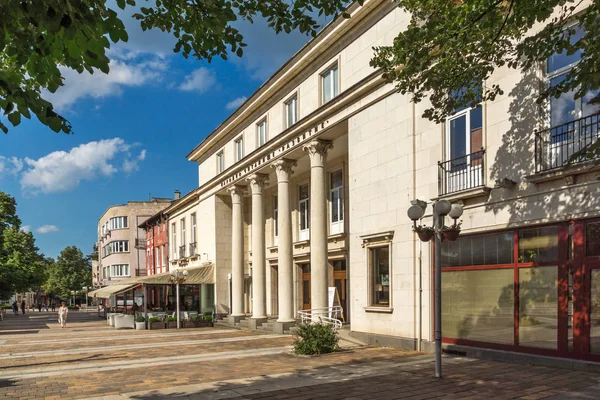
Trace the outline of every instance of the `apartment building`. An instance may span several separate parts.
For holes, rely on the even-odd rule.
[[[406,213],[412,201],[420,200],[429,205],[422,223],[432,225],[431,204],[442,198],[464,205],[461,238],[442,244],[442,335],[446,346],[514,351],[529,354],[600,360],[600,313],[596,311],[600,296],[600,220],[598,167],[592,162],[566,163],[572,154],[598,139],[598,107],[589,104],[570,93],[539,107],[534,100],[541,85],[554,83],[576,64],[578,55],[555,54],[536,70],[517,72],[501,67],[485,85],[502,84],[504,94],[475,108],[459,110],[440,125],[421,117],[428,101],[416,105],[381,78],[381,72],[369,67],[373,46],[389,44],[411,19],[393,3],[367,0],[362,7],[353,3],[348,10],[352,18],[335,20],[284,65],[186,157],[199,165],[199,187],[168,209],[171,266],[186,258],[190,249],[215,265],[215,301],[218,313],[228,315],[233,323],[247,318],[254,327],[272,318],[280,331],[295,322],[299,311],[329,307],[329,288],[335,287],[353,335],[373,343],[387,343],[410,349],[430,349],[433,338],[433,243],[419,240]]]

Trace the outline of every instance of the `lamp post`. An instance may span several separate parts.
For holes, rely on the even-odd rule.
[[[186,280],[188,275],[188,271],[186,270],[181,271],[180,269],[176,269],[171,272],[171,282],[176,284],[176,311],[177,325],[177,329],[180,329],[180,292],[179,288],[180,284]]]
[[[422,201],[416,200],[411,202],[412,206],[407,211],[408,216],[413,222],[414,226],[413,230],[418,233],[421,241],[429,241],[431,237],[420,232],[432,232],[435,239],[435,314],[434,318],[435,330],[435,378],[442,378],[442,363],[441,359],[442,347],[442,323],[441,312],[442,304],[441,299],[442,295],[441,290],[441,243],[444,238],[448,240],[456,240],[460,228],[455,221],[461,216],[463,212],[462,206],[457,203],[452,204],[446,200],[439,200],[433,206],[433,227],[429,227],[421,225],[417,227],[417,221],[421,219],[425,213],[426,203]],[[454,225],[450,228],[457,235],[444,235],[444,217],[447,215],[454,219]]]
[[[83,287],[82,288],[83,292],[84,290],[86,301],[86,305],[85,309],[87,313],[88,307],[88,289],[90,289],[86,286],[85,286]]]

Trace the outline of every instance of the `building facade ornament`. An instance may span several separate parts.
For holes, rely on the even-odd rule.
[[[240,204],[242,200],[241,200],[244,195],[247,194],[247,187],[242,185],[233,185],[228,188],[228,190],[232,196],[232,200],[235,204],[235,202],[240,202]]]
[[[293,174],[293,169],[297,164],[296,160],[289,159],[280,159],[273,162],[272,167],[275,168],[278,180],[280,182],[288,181],[290,176]]]
[[[262,194],[263,189],[267,186],[269,182],[267,174],[255,173],[246,179],[250,186],[252,194]]]
[[[311,163],[311,167],[318,166],[324,166],[326,162],[328,149],[329,150],[333,148],[333,143],[330,141],[322,140],[318,139],[314,139],[309,142],[303,146],[303,150],[307,152],[309,155]]]

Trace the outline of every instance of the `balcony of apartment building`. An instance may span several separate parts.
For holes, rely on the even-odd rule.
[[[135,248],[138,249],[145,249],[146,247],[146,240],[144,239],[136,238],[135,241]]]
[[[180,246],[179,247],[179,252],[178,250],[179,259],[183,259],[187,257],[186,250],[186,245],[182,245]]]

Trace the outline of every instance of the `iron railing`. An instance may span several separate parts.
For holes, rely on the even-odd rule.
[[[535,163],[536,173],[547,171],[563,167],[569,164],[575,164],[587,161],[596,157],[594,154],[586,154],[585,150],[597,141],[600,136],[600,115],[596,114],[585,117],[546,129],[535,133]]]
[[[320,322],[320,323],[333,326],[337,329],[342,329],[342,324],[341,317],[342,319],[343,310],[341,306],[334,306],[332,307],[327,307],[311,309],[298,311],[298,315],[302,323]]]
[[[481,150],[470,154],[442,162],[438,162],[438,192],[440,196],[446,195],[452,193],[475,188],[484,185],[485,170],[484,159],[485,149],[482,148]]]
[[[196,251],[197,243],[196,242],[193,242],[189,244],[189,253],[190,257],[198,256]]]
[[[186,245],[181,245],[179,248],[179,258],[181,259],[186,257]]]
[[[143,239],[136,238],[135,241],[135,247],[138,248],[145,248],[146,246],[146,241],[147,240]]]

